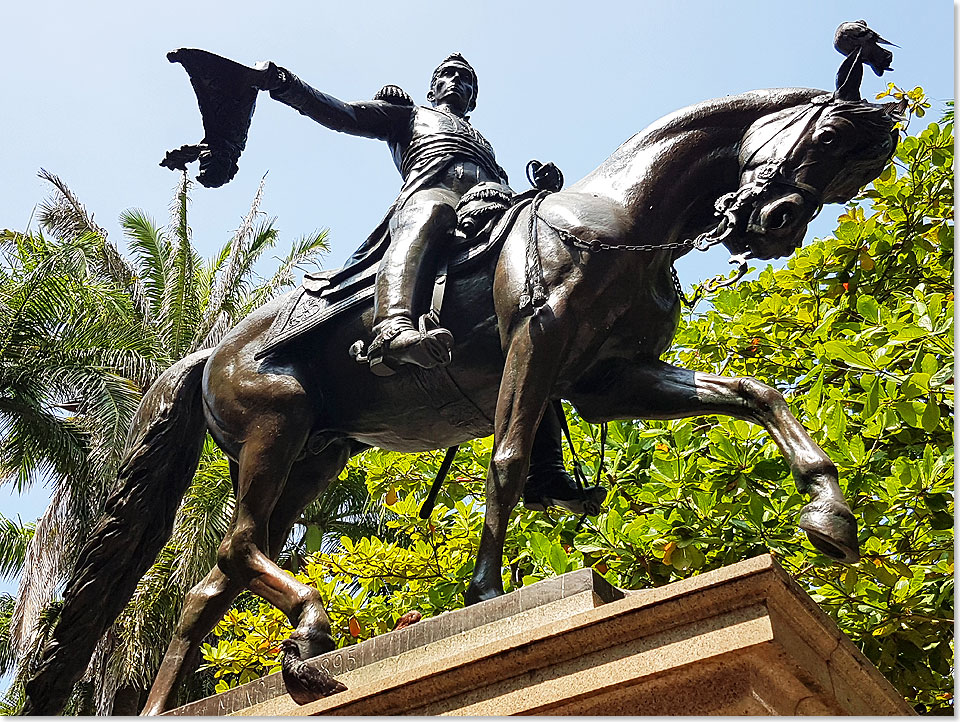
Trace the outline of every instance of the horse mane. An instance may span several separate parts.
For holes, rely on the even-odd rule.
[[[886,106],[869,103],[865,101],[854,102],[848,101],[835,101],[831,108],[833,114],[856,124],[860,131],[874,137],[881,138],[889,135],[894,131],[895,120]]]
[[[678,110],[663,117],[644,128],[621,146],[654,143],[680,132],[702,128],[734,125],[745,128],[761,116],[806,103],[816,97],[828,94],[824,90],[805,88],[776,88],[756,90],[704,101]]]
[[[701,130],[708,132],[728,128],[731,144],[728,150],[732,158],[736,156],[736,144],[749,126],[763,116],[810,102],[813,98],[825,95],[828,91],[806,88],[776,88],[756,90],[704,101],[678,110],[658,119],[622,143],[608,158],[571,188],[586,188],[603,179],[622,175],[627,168],[638,161],[646,165],[659,163],[658,159],[642,151],[665,144],[685,133]],[[725,152],[721,147],[713,152]]]

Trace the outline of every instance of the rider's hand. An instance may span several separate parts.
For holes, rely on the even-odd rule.
[[[285,70],[271,61],[263,63],[257,63],[256,69],[261,72],[255,87],[261,90],[268,91],[273,91],[281,89],[286,82],[288,76]]]
[[[527,171],[529,180],[534,187],[540,190],[547,190],[553,192],[559,191],[563,185],[563,174],[555,164],[551,162],[543,164],[535,160],[528,162]]]
[[[413,106],[414,102],[411,96],[398,86],[394,85],[384,85],[375,95],[373,99],[399,105]]]

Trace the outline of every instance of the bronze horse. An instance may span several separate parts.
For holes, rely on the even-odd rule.
[[[486,487],[485,521],[467,604],[502,594],[502,551],[508,518],[520,497],[534,435],[547,404],[565,398],[589,421],[678,418],[720,413],[762,424],[787,458],[799,490],[811,496],[798,521],[817,550],[848,563],[858,559],[857,524],[840,491],[836,467],[804,430],[777,391],[759,381],[689,371],[661,362],[679,323],[679,298],[671,264],[694,247],[698,235],[747,258],[770,259],[789,255],[801,244],[808,223],[824,203],[846,202],[883,170],[898,141],[894,110],[806,88],[754,91],[702,103],[669,115],[633,137],[583,180],[546,198],[539,207],[539,249],[547,301],[533,316],[519,312],[519,299],[529,286],[526,271],[529,206],[513,226],[500,253],[469,274],[450,275],[442,319],[457,340],[452,364],[444,369],[407,368],[391,377],[376,377],[346,353],[351,343],[369,332],[371,309],[352,311],[263,360],[254,359],[283,299],[266,304],[235,327],[215,349],[198,352],[176,363],[147,391],[130,432],[121,472],[122,488],[108,501],[106,517],[85,547],[67,591],[61,619],[36,677],[28,683],[28,713],[56,714],[101,634],[117,616],[170,532],[180,497],[190,483],[207,429],[230,458],[236,493],[235,513],[216,566],[191,592],[143,713],[159,713],[173,705],[175,689],[196,664],[200,644],[242,589],[249,589],[287,613],[305,658],[334,647],[320,594],[279,569],[274,560],[300,512],[338,475],[350,456],[370,446],[409,452],[431,450],[493,433],[494,446]],[[457,407],[460,419],[437,410],[448,402]],[[725,212],[718,224],[715,205]]]

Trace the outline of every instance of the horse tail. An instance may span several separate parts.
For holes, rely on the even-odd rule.
[[[138,583],[172,533],[176,512],[198,466],[206,426],[200,389],[204,366],[213,349],[193,353],[170,367],[153,383],[141,401],[129,430],[119,471],[117,489],[108,498],[102,518],[82,548],[64,595],[59,619],[32,678],[27,682],[24,714],[58,716],[77,681],[83,673],[98,642],[132,596]]]

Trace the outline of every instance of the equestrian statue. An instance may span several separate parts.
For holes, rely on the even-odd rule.
[[[756,380],[689,371],[661,361],[677,330],[682,292],[672,264],[687,252],[723,244],[744,273],[748,261],[786,257],[802,244],[808,224],[824,204],[847,202],[881,173],[895,150],[903,105],[874,105],[859,97],[864,62],[881,74],[893,58],[863,21],[841,25],[835,42],[845,57],[834,92],[801,88],[757,90],[703,102],[668,115],[630,138],[587,176],[565,189],[555,166],[531,164],[533,190],[515,194],[486,141],[466,118],[476,100],[477,76],[461,55],[448,56],[433,75],[427,107],[418,106],[402,91],[390,85],[371,101],[348,104],[319,92],[272,63],[253,69],[202,51],[180,50],[170,55],[189,71],[204,119],[205,140],[169,153],[163,164],[180,169],[199,159],[201,183],[215,188],[234,177],[258,93],[264,91],[327,127],[387,141],[405,182],[395,205],[344,268],[306,276],[303,286],[260,307],[231,330],[216,348],[201,350],[175,363],[147,390],[130,430],[115,492],[79,557],[64,595],[61,615],[26,691],[25,714],[58,714],[102,634],[116,618],[167,539],[208,431],[228,457],[237,501],[215,568],[190,593],[143,712],[156,715],[175,705],[178,685],[196,668],[201,642],[245,588],[279,608],[289,617],[300,659],[333,649],[330,625],[318,592],[280,569],[274,562],[301,511],[337,477],[350,457],[372,446],[404,452],[431,450],[494,434],[482,532],[466,604],[503,595],[502,556],[508,518],[521,499],[543,507],[561,500],[580,512],[596,506],[595,492],[570,481],[560,459],[558,400],[567,400],[584,420],[667,419],[722,413],[764,426],[789,463],[797,488],[810,498],[797,520],[816,550],[843,563],[859,559],[857,523],[842,495],[835,466],[799,423],[778,391]]]

